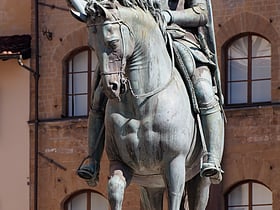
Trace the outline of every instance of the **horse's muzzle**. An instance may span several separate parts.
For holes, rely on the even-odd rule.
[[[103,75],[103,79],[102,84],[104,92],[108,98],[109,99],[116,99],[120,100],[121,89],[121,84],[120,79],[118,75]]]

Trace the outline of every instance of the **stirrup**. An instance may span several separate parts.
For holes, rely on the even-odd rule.
[[[87,157],[83,159],[80,165],[76,171],[77,174],[80,178],[88,180],[91,179],[95,179],[97,178],[98,180],[99,170],[99,165],[96,160],[95,162],[94,160],[94,166],[96,167],[92,167],[89,165],[84,165],[84,163],[87,159],[91,158],[91,156],[87,156]]]
[[[77,174],[80,178],[88,180],[88,179],[92,179],[96,177],[94,173],[94,172],[90,166],[82,166],[81,168],[77,169]]]
[[[91,166],[87,165],[83,166],[78,168],[80,169],[76,169],[78,170],[76,171],[78,176],[86,181],[89,186],[93,187],[97,186],[97,185],[99,182],[99,170],[95,170],[94,172],[94,170]]]
[[[220,170],[216,165],[217,164],[211,163],[203,163],[201,167],[201,169],[200,173],[201,177],[210,177],[214,176],[221,171]]]
[[[217,176],[220,172],[222,175],[223,171],[218,163],[218,159],[210,153],[205,153],[201,158],[200,176],[203,177],[211,177]]]

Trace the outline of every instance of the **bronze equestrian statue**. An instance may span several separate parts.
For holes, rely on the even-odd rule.
[[[122,196],[125,188],[131,181],[135,181],[142,186],[142,202],[146,209],[163,209],[158,201],[162,199],[163,191],[167,186],[169,210],[183,209],[182,194],[185,185],[188,195],[190,209],[202,210],[206,208],[208,197],[210,181],[215,184],[220,182],[222,178],[222,171],[220,165],[223,151],[224,129],[224,122],[222,108],[223,100],[220,85],[219,70],[217,64],[214,33],[212,19],[211,4],[205,0],[182,2],[118,1],[106,1],[102,2],[74,0],[68,3],[72,8],[73,15],[82,21],[87,23],[89,30],[89,44],[95,50],[100,64],[95,76],[92,99],[92,105],[89,116],[89,149],[90,161],[88,165],[83,165],[78,171],[79,175],[93,185],[98,181],[99,165],[104,146],[104,137],[106,141],[106,149],[109,160],[112,177],[109,182],[109,198],[112,209],[121,209]]]

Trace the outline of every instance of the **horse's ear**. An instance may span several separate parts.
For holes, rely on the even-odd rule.
[[[101,16],[105,18],[106,19],[112,19],[113,17],[110,11],[103,6],[97,2],[95,2],[94,7],[99,17],[100,16]]]

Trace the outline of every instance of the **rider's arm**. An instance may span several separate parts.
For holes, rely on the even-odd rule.
[[[208,20],[207,9],[206,4],[201,2],[201,3],[194,4],[192,7],[182,10],[175,11],[171,10],[167,10],[163,11],[163,13],[165,17],[168,24],[174,23],[182,27],[195,27],[202,26],[206,25],[206,24]]]

